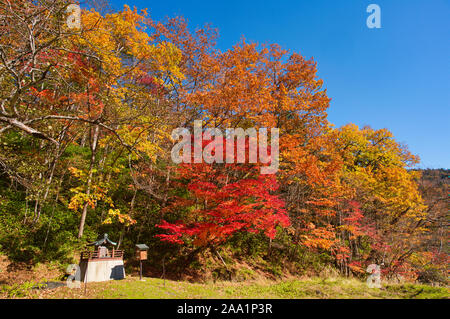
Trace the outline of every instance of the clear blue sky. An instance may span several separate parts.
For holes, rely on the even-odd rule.
[[[314,57],[318,64],[318,76],[323,79],[332,102],[328,112],[330,121],[338,127],[351,122],[361,126],[369,125],[375,128],[388,128],[393,132],[397,140],[408,145],[411,151],[421,157],[421,168],[450,168],[450,0],[356,0],[334,1],[317,0],[271,1],[228,0],[224,1],[176,0],[162,1],[128,0],[112,0],[113,7],[118,10],[125,4],[139,8],[148,8],[152,17],[158,20],[168,16],[181,15],[188,19],[192,29],[208,22],[219,29],[218,47],[223,50],[229,48],[243,36],[248,40],[260,43],[277,43],[287,49],[299,52],[306,57]],[[366,8],[373,2],[381,7],[381,29],[368,29],[366,25]]]

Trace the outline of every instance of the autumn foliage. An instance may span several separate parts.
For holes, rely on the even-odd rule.
[[[193,238],[193,245],[198,246],[213,246],[223,243],[236,232],[243,231],[253,233],[263,232],[267,237],[274,239],[277,231],[277,226],[286,227],[290,224],[285,208],[285,203],[276,193],[280,187],[274,174],[261,175],[258,165],[253,164],[217,164],[209,165],[204,163],[194,164],[181,164],[176,170],[175,177],[172,181],[173,187],[180,191],[187,190],[183,196],[174,196],[168,206],[164,208],[164,213],[169,214],[180,210],[185,211],[184,220],[176,223],[169,223],[165,221],[156,226],[169,232],[169,234],[156,235],[163,240],[184,245],[183,239]]]
[[[362,276],[369,263],[383,264],[383,275],[414,279],[424,276],[424,268],[442,273],[448,258],[442,243],[447,237],[444,219],[448,197],[434,185],[420,183],[420,173],[412,169],[420,160],[397,142],[390,131],[351,124],[336,128],[326,119],[330,98],[317,75],[317,62],[275,44],[260,45],[244,39],[223,52],[216,47],[217,31],[209,26],[191,31],[185,18],[177,17],[155,22],[147,12],[126,6],[120,11],[103,14],[94,8],[82,10],[81,30],[70,30],[64,23],[68,1],[38,1],[16,0],[0,3],[0,158],[1,182],[0,205],[6,213],[1,215],[0,245],[16,252],[18,243],[29,248],[29,256],[47,256],[49,244],[62,256],[57,244],[64,237],[78,243],[106,231],[117,234],[121,244],[131,251],[136,241],[150,242],[159,258],[168,250],[181,254],[238,247],[254,247],[263,258],[273,259],[279,246],[279,262],[292,263],[296,270],[308,258],[332,265],[343,274]],[[172,129],[179,127],[192,128],[195,120],[202,120],[206,128],[279,128],[280,164],[277,174],[261,175],[259,163],[187,163],[176,165],[170,159]],[[20,229],[15,236],[9,229]]]

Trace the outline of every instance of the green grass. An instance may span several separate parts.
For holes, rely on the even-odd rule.
[[[44,291],[35,293],[29,297],[40,298],[106,298],[159,299],[202,299],[215,298],[219,299],[226,298],[236,299],[243,298],[268,299],[294,299],[327,298],[360,299],[387,298],[391,299],[406,298],[416,298],[449,299],[449,288],[412,284],[384,284],[381,289],[373,288],[368,288],[365,282],[356,279],[338,278],[314,278],[302,280],[291,280],[276,282],[269,281],[240,283],[234,282],[198,283],[181,282],[165,280],[165,285],[163,279],[147,278],[143,282],[133,276],[124,280],[99,283],[89,283],[85,294],[83,289],[70,289],[66,287],[59,288],[52,291]]]

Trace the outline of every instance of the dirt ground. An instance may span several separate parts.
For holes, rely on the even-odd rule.
[[[34,266],[30,265],[32,264],[11,262],[6,256],[0,254],[0,285],[14,285],[21,284],[32,281],[34,282],[38,282],[52,278],[56,278],[62,275],[61,270],[56,267],[52,268],[46,265],[40,264]]]

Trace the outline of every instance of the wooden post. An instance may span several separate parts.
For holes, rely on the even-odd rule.
[[[85,287],[84,292],[86,296],[87,288],[88,269],[89,261],[90,258],[89,257],[86,263],[86,268],[84,282],[84,289]]]
[[[140,280],[142,280],[142,260],[140,260]]]
[[[163,277],[164,289],[165,287],[165,256],[164,254],[163,261]]]

